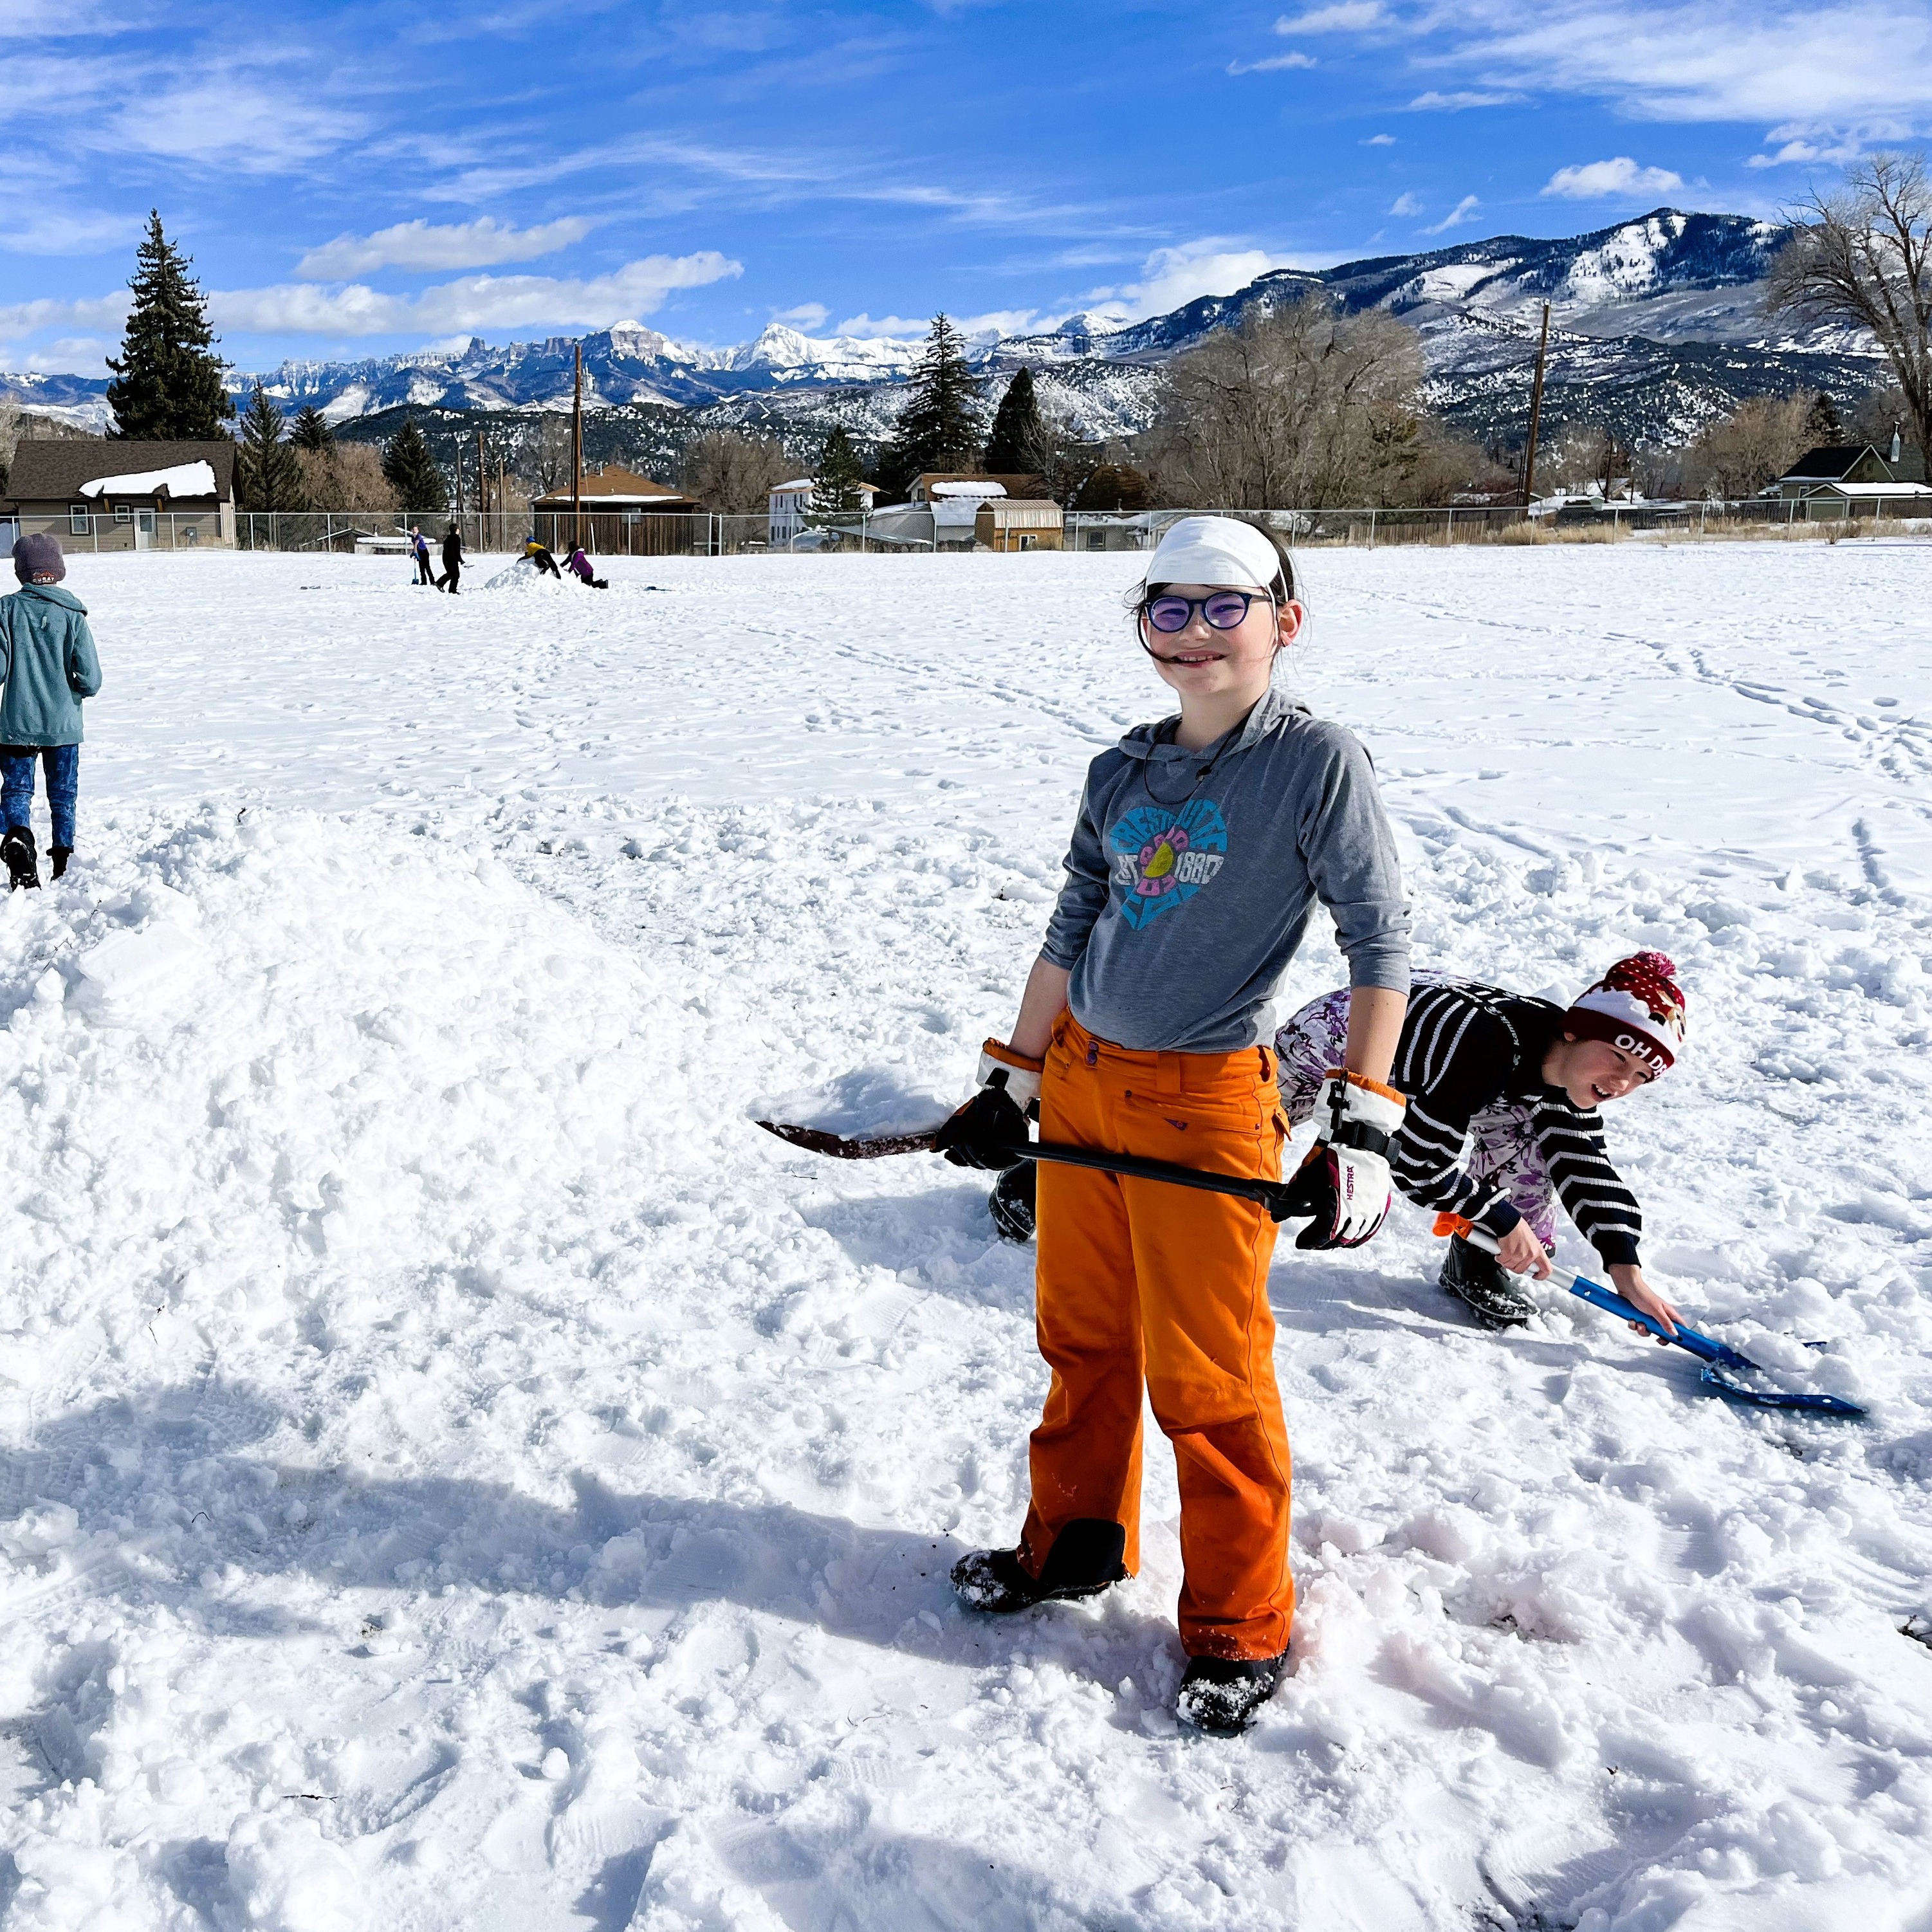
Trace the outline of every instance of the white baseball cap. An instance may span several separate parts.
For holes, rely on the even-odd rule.
[[[1180,519],[1168,528],[1148,561],[1144,580],[1150,583],[1192,584],[1216,587],[1267,590],[1282,570],[1281,558],[1271,540],[1255,526],[1234,518],[1215,516],[1196,516]]]

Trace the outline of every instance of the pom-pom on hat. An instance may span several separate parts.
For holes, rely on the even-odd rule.
[[[50,577],[58,581],[66,574],[64,558],[57,538],[50,532],[38,532],[20,538],[13,547],[12,558],[16,577],[23,584],[37,576]]]
[[[1213,587],[1267,590],[1282,570],[1281,556],[1271,541],[1253,525],[1232,518],[1196,515],[1180,519],[1168,528],[1149,560],[1144,580],[1149,584],[1191,584]]]
[[[1577,1036],[1602,1040],[1645,1060],[1655,1076],[1668,1070],[1684,1045],[1685,1001],[1672,962],[1662,952],[1646,950],[1621,959],[1568,1008],[1563,1024],[1565,1030]]]

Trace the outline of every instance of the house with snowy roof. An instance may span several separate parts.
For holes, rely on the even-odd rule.
[[[767,542],[771,548],[788,547],[808,526],[808,520],[812,514],[816,479],[807,477],[786,481],[776,485],[769,492]],[[860,482],[852,485],[861,500],[861,510],[869,511],[878,492],[877,485]]]
[[[1904,445],[1900,431],[1895,428],[1887,452],[1871,443],[1819,446],[1808,451],[1764,493],[1784,500],[1804,499],[1824,488],[1902,484],[1922,484],[1926,482],[1924,462],[1920,452]]]
[[[237,445],[225,438],[207,441],[142,441],[110,440],[22,440],[9,469],[6,495],[0,497],[0,520],[11,523],[20,534],[52,530],[68,550],[121,550],[232,545],[236,539],[235,482]]]
[[[655,555],[686,554],[710,542],[709,519],[703,505],[688,495],[617,465],[608,464],[583,476],[578,490],[566,483],[532,500],[530,506],[537,536],[552,550],[566,550],[574,538],[594,555]]]

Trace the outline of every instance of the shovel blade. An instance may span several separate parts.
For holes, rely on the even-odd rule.
[[[932,1150],[939,1127],[913,1134],[846,1138],[825,1130],[797,1124],[759,1120],[754,1124],[790,1144],[807,1150],[842,1160],[862,1160]]]

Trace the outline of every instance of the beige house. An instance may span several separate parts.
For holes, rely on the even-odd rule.
[[[975,544],[998,552],[1017,552],[1037,550],[1060,550],[1064,546],[1064,520],[1060,506],[1049,500],[1001,498],[981,500],[977,508],[974,524]]]
[[[237,446],[232,440],[184,442],[29,439],[19,445],[0,502],[0,520],[13,524],[19,534],[51,530],[69,550],[122,550],[232,545],[236,538],[235,477]]]

